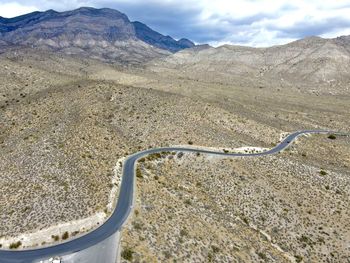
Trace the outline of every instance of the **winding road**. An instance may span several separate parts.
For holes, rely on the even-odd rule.
[[[134,200],[134,193],[136,186],[135,173],[136,161],[140,158],[150,154],[167,151],[178,152],[191,152],[230,157],[246,157],[270,155],[277,153],[287,148],[298,136],[306,134],[334,134],[345,135],[341,133],[318,130],[306,130],[293,133],[289,135],[279,144],[273,148],[267,151],[259,153],[227,153],[208,150],[180,147],[174,147],[154,148],[136,153],[128,157],[124,162],[122,180],[120,188],[120,192],[116,207],[113,213],[106,222],[96,229],[78,238],[59,244],[35,249],[21,250],[0,250],[0,263],[19,263],[38,262],[49,258],[53,256],[62,256],[84,250],[105,240],[121,229],[127,220],[133,208]]]

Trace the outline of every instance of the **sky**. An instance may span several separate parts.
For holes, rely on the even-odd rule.
[[[259,47],[263,47],[286,43],[309,36],[319,36],[327,38],[331,38],[343,35],[350,35],[350,0],[292,0],[182,0],[59,0],[0,0],[0,17],[12,17],[34,11],[44,11],[50,9],[58,11],[65,11],[84,6],[100,8],[105,7],[116,9],[126,14],[133,21],[141,21],[160,33],[171,36],[177,39],[185,37],[190,39],[198,44],[208,43],[214,46],[225,44],[232,44]]]

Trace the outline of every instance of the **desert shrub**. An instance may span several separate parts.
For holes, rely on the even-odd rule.
[[[243,215],[242,219],[245,224],[249,225],[249,220],[244,216]]]
[[[183,202],[187,205],[191,205],[191,200],[189,199],[187,199]]]
[[[148,161],[151,161],[159,159],[162,157],[160,153],[155,153],[148,155],[147,158]]]
[[[121,254],[122,258],[126,260],[130,261],[132,260],[134,251],[129,248],[127,248],[123,250]]]
[[[187,236],[188,234],[187,230],[185,229],[181,229],[180,232],[180,236]]]
[[[16,249],[22,245],[21,241],[16,241],[18,242],[12,243],[10,244],[9,248],[12,249]]]
[[[143,178],[141,170],[138,168],[137,167],[136,174],[137,178]]]
[[[219,247],[218,247],[214,245],[211,246],[213,253],[218,253],[220,251]]]
[[[62,239],[64,240],[68,238],[69,237],[69,233],[67,231],[63,233],[65,234],[62,235]]]
[[[58,241],[59,240],[59,236],[57,235],[52,235],[53,236],[51,236],[53,240],[54,238],[54,241]]]
[[[170,259],[172,255],[171,256],[171,252],[168,251],[164,251],[163,253],[165,258],[168,259]]]
[[[296,255],[294,256],[297,263],[299,263],[303,261],[303,257],[299,255]]]
[[[302,235],[302,236],[298,238],[299,242],[300,242],[304,245],[302,246],[305,247],[305,245],[313,246],[314,242],[307,236],[306,235]]]
[[[327,175],[327,172],[323,170],[322,170],[319,172],[321,176],[323,176]]]
[[[257,255],[266,262],[267,261],[267,257],[266,254],[265,254],[262,252],[258,252]]]
[[[334,140],[336,139],[336,136],[334,134],[330,134],[328,137],[329,139]]]
[[[137,230],[142,230],[142,224],[139,222],[135,222],[135,221],[132,223],[134,228]]]

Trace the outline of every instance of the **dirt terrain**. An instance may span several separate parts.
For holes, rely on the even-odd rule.
[[[338,137],[333,140],[323,135],[299,138],[297,144],[282,153],[271,156],[252,158],[246,157],[221,158],[195,154],[170,154],[161,156],[157,159],[139,163],[137,202],[134,215],[125,229],[122,236],[124,251],[129,251],[129,260],[136,262],[276,262],[346,262],[350,255],[350,251],[347,245],[350,241],[349,207],[350,159],[350,137]]]
[[[106,66],[95,61],[80,61],[65,57],[48,54],[49,58],[43,63],[39,54],[28,55],[15,52],[2,56],[3,69],[1,73],[0,125],[1,168],[1,194],[3,198],[1,204],[1,236],[16,236],[20,234],[48,228],[53,225],[92,216],[99,212],[106,212],[109,194],[112,187],[113,169],[118,159],[140,150],[158,146],[186,144],[194,144],[211,146],[234,147],[246,145],[247,137],[266,145],[272,142],[268,139],[277,136],[278,131],[264,126],[194,99],[153,89],[138,88],[105,81],[91,79],[89,66],[103,71]],[[238,133],[233,130],[234,126],[243,131],[245,123],[258,128],[254,133]],[[258,137],[259,132],[272,134],[263,138]],[[223,129],[221,120],[231,124]],[[62,67],[62,63],[66,63],[68,67]],[[203,115],[209,116],[203,121]],[[121,78],[126,73],[120,72]],[[117,69],[112,68],[118,76]]]
[[[110,213],[109,199],[111,190],[118,186],[113,181],[114,169],[119,159],[140,150],[161,146],[183,145],[202,146],[224,149],[250,146],[267,148],[276,145],[283,134],[302,129],[320,129],[348,131],[350,126],[350,95],[345,77],[340,77],[337,85],[332,86],[326,81],[317,86],[314,73],[304,78],[303,86],[296,79],[302,77],[295,75],[284,82],[273,78],[277,73],[272,70],[260,77],[255,78],[256,71],[246,70],[247,74],[241,74],[245,61],[222,63],[223,58],[231,58],[241,48],[233,47],[209,48],[201,47],[178,52],[163,61],[157,60],[130,68],[104,63],[91,59],[28,48],[12,48],[0,54],[0,168],[0,239],[10,237],[21,242],[21,234],[30,234],[41,230],[49,234],[49,240],[32,242],[32,246],[62,241],[63,235],[50,227],[101,215],[106,219]],[[140,165],[141,175],[138,179],[137,204],[134,214],[123,233],[123,259],[138,262],[186,260],[190,261],[285,262],[345,262],[349,257],[349,223],[349,139],[340,137],[333,139],[322,136],[299,139],[297,145],[284,153],[269,157],[229,159],[219,159],[193,155],[179,155],[163,156],[160,160],[146,161]],[[84,231],[78,224],[76,228],[70,226],[68,235],[72,236]],[[210,52],[218,55],[221,60],[208,56]],[[192,59],[184,62],[182,55]],[[254,54],[262,51],[250,50]]]

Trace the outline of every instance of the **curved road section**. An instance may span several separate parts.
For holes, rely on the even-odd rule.
[[[62,256],[78,252],[84,250],[105,240],[122,228],[132,210],[134,201],[135,179],[135,169],[137,160],[140,158],[150,154],[167,151],[184,152],[191,152],[230,157],[246,157],[270,155],[277,153],[285,149],[299,136],[305,134],[332,134],[345,135],[340,133],[320,130],[306,130],[293,133],[289,135],[279,144],[270,150],[260,153],[228,153],[206,150],[181,147],[174,147],[154,148],[136,153],[128,157],[124,163],[124,165],[119,197],[115,210],[109,219],[101,226],[85,235],[67,242],[47,247],[27,250],[0,250],[0,262],[13,263],[36,262],[47,259],[54,256]]]

